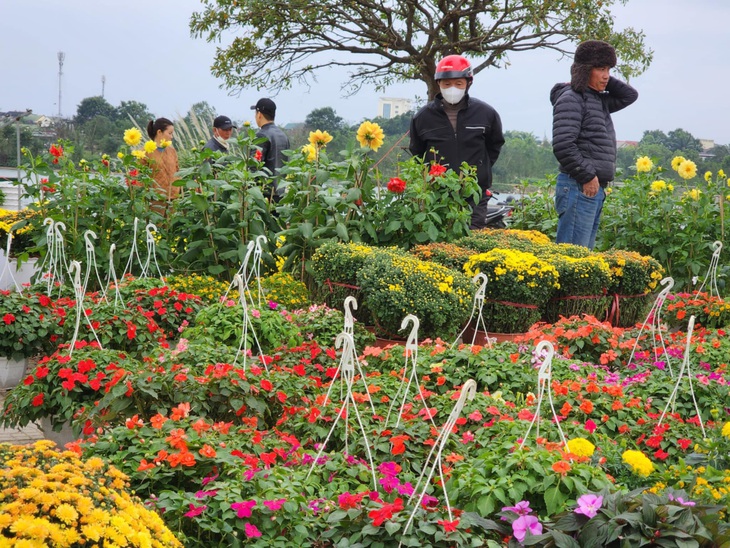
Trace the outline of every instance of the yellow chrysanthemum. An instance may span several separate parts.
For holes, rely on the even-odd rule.
[[[717,173],[718,178],[723,179],[726,177],[725,173],[723,169],[719,169]]]
[[[317,157],[317,149],[313,144],[308,144],[303,146],[301,150],[306,156],[306,160],[309,162],[314,162]]]
[[[378,124],[368,121],[364,121],[358,129],[356,139],[362,147],[366,147],[371,149],[376,152],[384,142],[384,134],[382,129]]]
[[[162,148],[166,148],[170,146],[172,143],[172,142],[168,140],[162,139],[160,142],[159,146]]]
[[[141,141],[142,135],[139,129],[135,128],[131,128],[126,130],[125,130],[123,138],[126,144],[130,146],[134,146],[138,145]]]
[[[697,166],[693,161],[689,160],[684,160],[678,167],[677,171],[680,176],[685,179],[691,179],[696,175],[697,171]]]
[[[636,474],[645,477],[651,474],[654,470],[653,464],[641,451],[633,450],[627,450],[622,455],[622,460],[631,467],[632,471]]]
[[[721,433],[724,437],[730,438],[730,422],[726,422],[723,427]]]
[[[704,178],[706,182],[710,182],[712,178],[712,172],[710,171],[706,171],[704,175]]]
[[[143,159],[147,156],[144,150],[134,150],[130,153],[139,160]]]
[[[158,145],[154,142],[156,141],[149,140],[147,141],[146,141],[143,148],[144,148],[145,153],[149,154],[155,151]]]
[[[120,159],[123,159],[124,157],[124,153],[120,151],[120,152],[117,153],[117,157]]]
[[[685,157],[679,156],[675,156],[677,157],[674,157],[671,163],[672,169],[676,170],[677,171],[682,162],[686,161]]]
[[[575,455],[583,457],[588,457],[592,456],[595,450],[595,445],[589,441],[583,438],[576,438],[568,441],[568,448],[569,452]]]
[[[636,168],[637,172],[650,172],[653,167],[653,163],[650,158],[646,156],[641,156],[643,157],[638,158],[636,162]]]
[[[667,183],[662,180],[658,180],[651,183],[651,191],[657,193],[662,191],[663,190],[667,189]]]
[[[314,147],[319,148],[326,146],[333,138],[328,132],[319,130],[317,130],[309,133],[309,141],[310,145]]]

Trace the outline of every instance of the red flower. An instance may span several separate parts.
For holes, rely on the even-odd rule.
[[[44,393],[40,393],[33,398],[31,403],[34,407],[38,407],[43,405],[44,403]]]
[[[135,338],[136,336],[137,327],[131,322],[127,320],[127,338],[131,340]]]
[[[443,174],[448,170],[445,166],[438,164],[433,164],[430,169],[429,171],[429,175],[436,177],[437,177]]]
[[[682,450],[687,450],[688,447],[692,444],[692,440],[684,438],[681,438],[677,440],[677,444],[681,447]]]
[[[387,184],[387,189],[392,192],[398,194],[405,192],[406,182],[399,178],[395,177],[391,178]]]
[[[260,162],[262,159],[262,153],[260,149],[257,149],[254,154],[254,159],[258,162]]]
[[[9,325],[14,322],[15,322],[16,318],[13,314],[7,313],[3,316],[3,320],[5,324]]]
[[[457,519],[453,521],[444,520],[440,520],[436,523],[443,526],[445,532],[447,533],[455,531],[459,523],[459,519]]]
[[[49,153],[57,159],[53,163],[57,163],[57,160],[59,158],[63,155],[63,149],[60,145],[52,144],[49,149]]]
[[[273,387],[272,383],[268,380],[267,379],[263,379],[260,383],[261,389],[267,391],[271,391]]]
[[[395,513],[401,511],[403,508],[403,502],[401,498],[396,498],[392,504],[386,503],[379,509],[370,511],[368,515],[373,521],[373,526],[378,527],[385,521],[391,519]]]

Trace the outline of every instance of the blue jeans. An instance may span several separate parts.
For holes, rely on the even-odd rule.
[[[555,205],[558,216],[556,243],[568,243],[583,246],[593,250],[595,245],[596,235],[605,198],[605,192],[602,186],[595,197],[589,197],[583,194],[581,185],[567,174],[559,173],[557,180],[555,199]]]

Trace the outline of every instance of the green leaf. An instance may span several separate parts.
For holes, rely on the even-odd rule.
[[[544,496],[547,512],[550,515],[558,513],[561,509],[567,499],[567,495],[566,495],[560,491],[560,485],[548,488],[545,492]]]

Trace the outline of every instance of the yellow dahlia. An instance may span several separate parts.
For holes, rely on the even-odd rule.
[[[641,156],[643,157],[638,158],[636,162],[636,168],[637,172],[650,172],[653,167],[653,163],[650,158],[646,156]]]
[[[360,126],[357,132],[357,140],[362,147],[370,148],[374,151],[377,151],[384,142],[384,134],[382,128],[377,124],[369,121],[365,121]]]
[[[595,445],[589,441],[584,438],[575,438],[568,441],[568,448],[569,452],[575,455],[583,457],[588,457],[592,456],[595,450]]]
[[[301,150],[306,156],[306,160],[309,162],[314,162],[317,157],[317,150],[316,145],[308,144],[303,146]]]
[[[651,183],[651,191],[656,193],[666,189],[667,185],[665,181],[661,180],[658,180]]]
[[[142,135],[139,129],[135,128],[131,128],[126,130],[125,130],[123,138],[126,144],[130,146],[134,146],[138,145],[141,141]]]
[[[157,148],[155,141],[149,140],[145,142],[144,147],[143,146],[144,150],[147,154],[154,152]]]
[[[309,142],[311,146],[319,148],[326,146],[333,138],[328,132],[319,130],[314,131],[309,133]]]
[[[671,163],[672,169],[676,170],[677,171],[681,163],[685,161],[686,160],[684,157],[680,156],[675,156],[677,157],[674,157]]]
[[[693,161],[689,160],[684,160],[678,167],[677,171],[680,176],[685,179],[691,179],[696,175],[697,171],[697,166]]]
[[[139,160],[145,159],[146,155],[146,154],[144,150],[134,150],[130,153]]]

